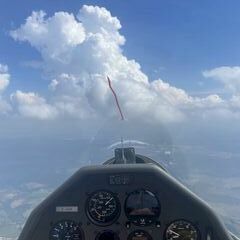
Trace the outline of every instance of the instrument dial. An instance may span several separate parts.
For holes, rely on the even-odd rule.
[[[178,220],[180,221],[176,221],[169,225],[169,226],[166,231],[166,240],[198,240],[198,231],[195,226],[191,223],[187,221],[183,220]]]
[[[99,233],[96,238],[96,240],[119,240],[118,234],[110,230],[104,230],[104,231]]]
[[[81,230],[79,226],[74,222],[69,220],[64,220],[66,221],[61,221],[55,224],[52,228],[50,232],[50,240],[83,240],[83,235]]]
[[[129,195],[126,200],[125,205],[125,211],[128,218],[133,223],[138,226],[145,226],[150,225],[157,221],[158,218],[160,214],[160,204],[155,194],[147,190],[142,189],[144,190],[138,190],[131,193]]]
[[[145,231],[141,230],[137,230],[135,231],[129,235],[128,240],[152,240],[152,237]]]
[[[91,221],[98,225],[102,225],[104,226],[112,224],[118,217],[120,213],[120,204],[118,199],[115,194],[109,191],[100,191],[93,193],[88,200],[87,205],[87,214]]]

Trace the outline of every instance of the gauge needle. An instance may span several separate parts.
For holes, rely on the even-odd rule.
[[[110,203],[113,198],[113,197],[105,203],[105,206],[109,204],[107,203]]]
[[[170,232],[176,236],[176,237],[180,237],[180,234],[177,233],[172,230],[168,231]]]

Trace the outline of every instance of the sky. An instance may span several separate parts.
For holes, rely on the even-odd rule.
[[[40,86],[39,81],[31,79],[41,78],[38,72],[26,67],[24,63],[33,59],[39,59],[39,55],[36,50],[31,48],[26,44],[19,45],[9,38],[9,31],[19,26],[33,10],[44,10],[50,16],[57,11],[67,11],[75,14],[83,4],[88,4],[97,5],[105,7],[115,16],[119,18],[123,26],[121,33],[125,36],[127,40],[123,50],[129,58],[133,58],[140,62],[144,72],[145,72],[152,78],[160,76],[178,87],[183,88],[194,93],[217,90],[221,92],[221,86],[202,77],[201,71],[221,66],[234,66],[239,64],[239,50],[237,47],[239,40],[239,35],[238,31],[239,19],[238,14],[239,2],[235,0],[225,1],[203,1],[150,1],[146,4],[146,1],[66,1],[62,0],[40,1],[21,1],[21,4],[15,9],[11,8],[16,2],[1,0],[1,14],[0,18],[1,26],[1,52],[0,61],[8,65],[14,77],[12,80],[16,86],[21,86],[28,90],[33,89],[37,85],[44,92],[44,86]],[[20,78],[26,80],[21,82]]]
[[[60,116],[78,117],[82,119],[93,116],[98,117],[107,111],[111,100],[106,86],[102,85],[103,81],[95,79],[98,77],[105,80],[107,73],[116,82],[115,86],[119,91],[119,96],[129,118],[151,113],[154,117],[154,121],[175,122],[194,116],[201,118],[214,111],[220,117],[227,115],[235,118],[239,111],[240,100],[238,92],[240,85],[239,51],[238,47],[239,38],[238,27],[239,19],[237,10],[239,3],[235,1],[218,1],[217,6],[215,1],[151,1],[147,3],[143,1],[65,1],[61,0],[43,1],[21,1],[20,5],[16,1],[2,1],[1,5],[0,58],[1,70],[3,78],[1,112],[5,115],[17,115],[34,119],[56,119]],[[100,46],[94,49],[89,36],[94,34],[102,37],[107,41],[111,41],[112,48],[106,49],[110,46]],[[76,25],[75,32],[61,32],[65,27],[70,28]],[[131,92],[126,91],[127,85],[139,93],[133,97]],[[83,94],[73,97],[72,85],[75,91],[82,91],[74,94]],[[37,28],[48,33],[42,35],[37,32]],[[99,29],[93,29],[89,24],[98,25]],[[63,22],[64,18],[69,20],[68,26]],[[139,109],[137,106],[140,101],[144,102]],[[53,32],[55,27],[59,29],[58,33]],[[17,8],[12,9],[13,4],[18,4]],[[112,34],[113,39],[107,39]],[[91,23],[84,23],[90,19]],[[118,66],[120,60],[122,67]],[[96,40],[100,45],[100,39]],[[30,103],[30,97],[34,102]],[[72,79],[67,82],[66,78]],[[98,70],[94,66],[98,65]],[[114,18],[115,23],[111,22]]]
[[[73,121],[81,126],[81,135],[87,129],[98,128],[101,122],[120,119],[106,80],[107,75],[111,78],[113,86],[117,93],[126,119],[132,121],[139,119],[145,124],[172,124],[175,130],[181,128],[193,135],[197,128],[204,128],[199,137],[210,139],[213,135],[208,133],[214,130],[214,134],[225,129],[223,134],[236,139],[239,131],[238,123],[240,115],[240,57],[238,44],[240,36],[238,29],[240,19],[238,14],[239,2],[234,0],[226,1],[188,1],[132,1],[68,1],[62,0],[40,1],[31,1],[23,0],[20,5],[15,1],[1,0],[0,7],[0,120],[2,134],[10,136],[16,134],[12,129],[16,130],[29,128],[31,134],[42,134],[35,126],[36,133],[29,126],[36,124],[42,127],[51,124],[50,132],[61,132],[68,128],[70,135],[75,131],[69,122]]]
[[[39,186],[58,179],[57,185],[81,165],[89,164],[92,160],[99,162],[110,153],[109,146],[119,140],[122,133],[128,139],[146,142],[152,157],[161,158],[161,146],[165,144],[175,151],[175,171],[183,169],[183,174],[190,172],[189,184],[220,209],[224,209],[224,214],[235,219],[239,230],[239,201],[240,97],[240,47],[239,14],[240,2],[236,0],[201,1],[177,0],[122,1],[38,0],[0,0],[0,177],[0,182],[6,189],[1,190],[3,194],[20,189],[22,185],[34,182]],[[125,119],[122,123],[107,81],[107,76],[111,78],[111,83],[117,94]],[[226,196],[234,199],[237,206],[224,202]],[[95,152],[101,156],[96,161]],[[14,174],[9,173],[14,169]]]
[[[184,130],[196,132],[196,123],[203,127],[203,137],[212,137],[208,132],[214,128],[217,134],[221,128],[230,138],[237,138],[240,107],[240,58],[238,46],[240,35],[238,31],[239,22],[238,9],[240,3],[234,0],[226,1],[188,1],[131,1],[66,1],[62,0],[40,1],[31,1],[23,0],[20,5],[15,1],[1,0],[0,7],[0,120],[2,134],[10,135],[33,124],[40,126],[51,125],[50,131],[65,131],[55,126],[68,126],[69,132],[74,132],[75,125],[71,128],[70,120],[82,126],[81,132],[98,126],[100,122],[120,119],[105,77],[109,76],[117,93],[126,119],[132,121],[139,119],[145,123],[157,125],[164,124],[172,124],[175,130],[185,126]],[[37,126],[35,134],[41,134]]]

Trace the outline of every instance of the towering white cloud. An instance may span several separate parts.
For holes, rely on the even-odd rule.
[[[33,47],[35,47],[42,53],[43,57],[49,57],[54,59],[63,60],[66,53],[67,53],[76,46],[84,41],[85,37],[85,33],[81,23],[76,21],[74,15],[63,12],[59,12],[55,13],[53,17],[46,19],[46,13],[42,11],[38,12],[33,12],[31,16],[26,19],[26,23],[17,30],[11,32],[12,37],[16,40],[23,41],[29,41]]]
[[[121,26],[120,21],[104,8],[84,5],[80,10],[76,17],[66,12],[57,12],[51,17],[47,17],[43,11],[33,12],[19,28],[11,32],[12,37],[16,40],[28,42],[40,52],[42,56],[44,69],[49,75],[49,86],[51,105],[43,98],[31,93],[17,92],[13,97],[19,106],[19,112],[26,116],[45,118],[51,118],[62,115],[83,118],[93,118],[113,116],[116,112],[113,99],[106,80],[106,75],[111,77],[113,86],[118,93],[121,104],[127,117],[132,118],[148,116],[151,121],[177,122],[192,116],[204,118],[208,115],[215,114],[223,115],[233,112],[240,111],[236,102],[236,98],[228,101],[215,94],[202,98],[192,97],[183,90],[170,85],[161,79],[151,80],[142,72],[140,64],[133,60],[128,59],[121,51],[126,39],[120,34]],[[203,72],[205,77],[219,77],[225,71],[230,69],[226,69],[220,73],[216,70]],[[30,105],[27,101],[22,101],[23,96],[33,98],[37,101]],[[224,81],[230,74],[225,73]],[[44,108],[43,112],[37,110]]]

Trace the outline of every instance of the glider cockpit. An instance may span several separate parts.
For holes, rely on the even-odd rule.
[[[228,240],[233,239],[215,213],[208,205],[171,176],[159,164],[144,156],[135,154],[134,148],[120,148],[115,150],[115,157],[109,160],[102,165],[83,167],[54,192],[33,211],[28,220],[18,240]]]

